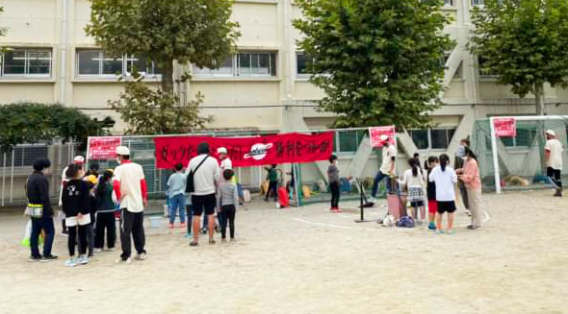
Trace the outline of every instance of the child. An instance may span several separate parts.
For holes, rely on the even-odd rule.
[[[89,212],[91,221],[87,228],[88,257],[90,258],[94,256],[95,232],[94,232],[96,221],[97,204],[96,195],[96,188],[98,184],[98,174],[92,174],[86,175],[82,178],[87,184],[89,191]]]
[[[95,235],[95,252],[102,252],[104,245],[105,228],[107,235],[107,247],[109,251],[114,251],[116,236],[115,210],[116,206],[115,202],[113,199],[113,185],[112,183],[113,171],[109,169],[105,171],[101,178],[96,190],[97,206],[98,207],[97,214],[97,219]]]
[[[217,204],[220,209],[221,232],[222,242],[226,242],[226,228],[228,222],[230,229],[230,239],[231,243],[235,242],[234,233],[235,235],[235,228],[234,224],[236,211],[238,204],[238,194],[237,187],[231,181],[231,179],[234,174],[232,170],[228,169],[223,172],[223,175],[225,181],[220,184],[217,194]]]
[[[65,266],[72,267],[87,264],[89,261],[86,255],[87,251],[87,227],[90,223],[89,202],[89,189],[86,182],[82,180],[83,172],[76,164],[70,164],[66,172],[66,176],[73,179],[68,181],[63,192],[62,199],[62,204],[63,210],[66,216],[66,224],[69,233],[68,244],[70,259],[65,262]],[[79,258],[75,259],[75,248],[77,236],[77,229],[79,240]]]
[[[402,180],[398,181],[401,186],[406,186],[408,191],[409,199],[410,203],[413,208],[413,215],[414,219],[418,220],[418,210],[420,208],[422,219],[426,218],[424,216],[425,209],[424,206],[424,192],[425,184],[423,174],[419,166],[417,159],[411,158],[408,162],[411,169],[405,170]]]
[[[429,182],[435,182],[436,186],[436,192],[437,210],[438,214],[436,218],[436,223],[437,233],[440,234],[444,233],[442,229],[442,217],[444,213],[448,212],[448,228],[447,230],[448,234],[453,234],[453,229],[454,213],[456,209],[455,199],[456,201],[455,186],[457,182],[457,176],[453,168],[449,167],[449,159],[448,155],[444,154],[440,156],[440,165],[433,169],[430,175]]]
[[[274,199],[277,203],[278,199],[278,195],[277,191],[278,187],[278,175],[277,168],[276,170],[277,165],[272,165],[271,168],[266,168],[264,169],[268,172],[267,179],[269,182],[269,187],[266,196],[265,200],[267,203],[271,193],[273,193]]]
[[[435,183],[428,180],[427,187],[428,206],[429,218],[429,224],[428,229],[433,231],[437,230],[436,229],[435,219],[437,210],[436,193],[436,187]],[[427,173],[427,178],[429,178],[432,171],[438,164],[439,161],[437,157],[431,156],[425,163],[425,168],[428,172]]]
[[[339,170],[337,166],[338,158],[336,155],[332,155],[329,159],[330,164],[327,171],[330,190],[332,195],[331,200],[331,207],[330,211],[336,213],[342,212],[341,211],[338,206],[340,198],[340,183]]]
[[[177,212],[179,211],[181,225],[180,223],[180,228],[185,228],[185,194],[187,177],[183,172],[183,165],[180,163],[175,166],[175,172],[169,178],[167,183],[168,189],[168,195],[170,199],[170,217],[169,228],[174,228],[174,224]]]

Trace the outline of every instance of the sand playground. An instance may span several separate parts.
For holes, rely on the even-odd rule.
[[[57,234],[54,251],[60,260],[46,263],[28,263],[29,251],[20,245],[26,220],[16,212],[0,214],[0,313],[153,313],[453,313],[568,313],[568,211],[565,200],[552,198],[548,190],[483,196],[487,213],[482,230],[466,230],[469,219],[461,209],[457,214],[457,233],[453,235],[436,235],[423,225],[413,229],[385,228],[373,222],[358,224],[354,222],[358,215],[356,202],[342,202],[342,207],[350,209],[341,214],[330,214],[325,203],[284,210],[276,210],[272,204],[257,201],[243,207],[237,214],[237,243],[208,245],[203,237],[198,248],[190,248],[181,228],[169,230],[164,219],[160,228],[150,228],[149,219],[145,221],[148,257],[147,261],[135,261],[130,265],[115,265],[120,251],[98,253],[87,266],[67,268],[62,265],[67,257],[66,238]],[[383,202],[367,212],[367,218],[375,220],[384,213]]]

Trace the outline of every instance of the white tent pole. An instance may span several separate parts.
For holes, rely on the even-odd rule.
[[[491,139],[494,170],[495,187],[495,191],[497,194],[501,194],[500,173],[498,155],[497,144],[495,128],[494,122],[495,118],[491,116],[490,121]]]

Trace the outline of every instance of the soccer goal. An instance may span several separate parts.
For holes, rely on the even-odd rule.
[[[521,190],[553,187],[546,174],[547,169],[544,154],[544,150],[546,142],[546,131],[551,130],[555,132],[563,147],[563,162],[565,166],[562,172],[562,177],[566,179],[568,164],[567,137],[568,116],[518,116],[502,117],[498,116],[476,121],[472,132],[472,148],[478,155],[483,186],[484,190],[498,193],[509,190]],[[500,124],[504,121],[513,126],[512,132],[503,131]]]

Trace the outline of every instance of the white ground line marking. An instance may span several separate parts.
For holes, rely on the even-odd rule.
[[[343,229],[353,230],[357,230],[359,228],[354,228],[350,227],[333,225],[329,224],[313,222],[297,218],[294,218],[294,220],[300,222],[313,225],[324,227],[338,228]]]

